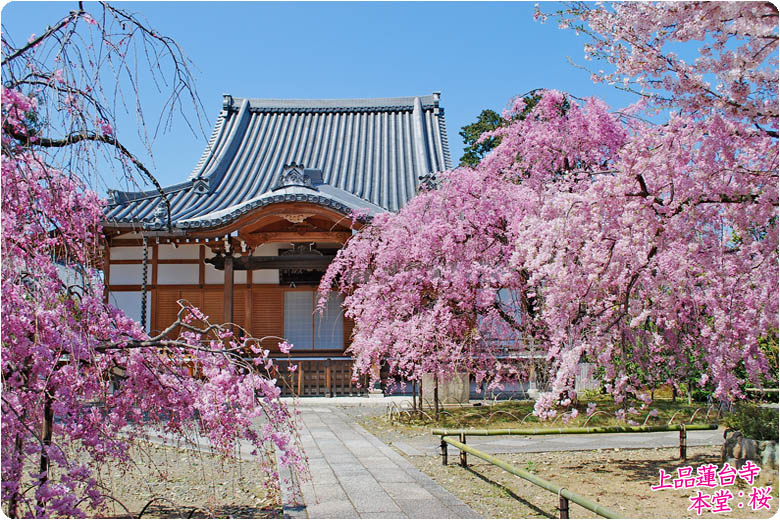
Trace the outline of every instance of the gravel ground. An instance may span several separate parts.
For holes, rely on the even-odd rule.
[[[102,483],[121,504],[108,500],[108,511],[101,514],[110,517],[138,517],[142,510],[144,518],[281,518],[282,514],[278,490],[264,486],[268,476],[259,462],[233,458],[225,460],[220,457],[196,450],[149,444],[139,442],[134,448],[133,460],[142,461],[131,467],[115,465],[104,466],[99,470]]]
[[[502,454],[499,458],[577,493],[629,518],[697,518],[695,511],[688,511],[691,497],[700,489],[710,496],[721,488],[666,489],[652,492],[651,487],[658,484],[661,468],[676,478],[678,467],[692,466],[694,476],[698,466],[707,463],[720,465],[720,446],[688,447],[688,460],[684,463],[678,460],[679,448],[664,448],[580,451]],[[458,466],[458,449],[449,447],[449,466],[442,466],[440,457],[420,456],[406,456],[410,461],[485,518],[558,518],[558,499],[556,495],[470,455],[468,470]],[[724,487],[735,496],[729,503],[733,510],[729,513],[715,513],[705,510],[701,518],[769,518],[778,512],[778,470],[764,470],[759,476],[755,486],[772,486],[771,510],[752,511],[748,501],[752,487],[745,484]],[[417,429],[400,426],[391,430],[384,421],[365,419],[362,424],[386,443],[408,440],[411,436],[430,435]],[[569,506],[571,518],[598,518],[595,514],[573,503]]]
[[[675,459],[679,450],[666,448],[613,451],[609,450],[501,455],[501,459],[584,496],[623,516],[631,518],[697,518],[696,512],[686,510],[691,503],[690,498],[699,489],[710,496],[720,488],[703,488],[651,491],[651,486],[657,485],[660,468],[676,477],[678,467],[691,466],[695,469],[702,464],[709,463],[720,464],[719,449],[706,447],[689,448],[689,459],[685,464]],[[415,465],[486,518],[533,518],[558,517],[558,499],[556,495],[474,457],[469,456],[469,468],[465,470],[457,465],[457,450],[452,449],[449,466],[443,467],[438,457],[409,457]],[[751,487],[746,484],[725,487],[736,497],[730,502],[732,513],[712,513],[706,510],[701,516],[707,518],[769,518],[777,512],[777,470],[771,475],[760,475],[759,486],[772,485],[771,510],[752,511],[748,503],[748,497]],[[571,518],[599,518],[595,514],[572,503],[570,511]]]

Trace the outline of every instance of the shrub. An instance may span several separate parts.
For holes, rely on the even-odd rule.
[[[759,440],[773,440],[777,441],[779,436],[778,419],[778,409],[752,405],[740,405],[734,413],[726,418],[726,424],[730,429],[739,430],[747,438]]]

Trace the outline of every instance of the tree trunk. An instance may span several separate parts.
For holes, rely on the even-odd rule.
[[[439,401],[438,392],[439,388],[438,375],[436,372],[434,375],[434,389],[433,393],[434,407],[434,411],[435,419],[438,423],[439,417]]]
[[[412,381],[412,408],[413,412],[417,412],[417,383],[416,381]]]
[[[419,395],[418,393],[419,404],[418,408],[420,412],[423,410],[423,384],[422,379],[420,379],[419,384]]]
[[[672,385],[672,402],[675,403],[676,403],[677,391],[677,389],[675,385]]]
[[[18,503],[21,496],[18,490],[12,494],[9,500],[8,515],[11,518],[18,518]],[[24,457],[22,453],[23,447],[23,443],[21,435],[16,435],[15,440],[15,448],[14,457],[19,464],[23,464]],[[18,473],[16,471],[13,478],[21,485],[21,477],[23,473],[20,465]],[[24,415],[21,420],[24,421]]]
[[[52,438],[53,420],[52,400],[51,396],[47,393],[43,412],[42,439],[43,445],[41,449],[39,472],[42,475],[38,486],[41,487],[48,481],[48,473],[50,469],[50,463],[48,450],[51,445]],[[38,506],[43,508],[44,504],[39,499]]]

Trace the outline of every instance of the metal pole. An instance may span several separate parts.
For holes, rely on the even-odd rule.
[[[442,465],[447,465],[448,452],[447,443],[443,440],[443,436],[441,442],[440,447],[441,453]]]
[[[467,467],[467,455],[466,451],[462,450],[460,452],[460,465],[465,468]],[[465,433],[460,433],[459,439],[460,438],[460,443],[466,444],[466,437]]]
[[[679,434],[680,442],[680,460],[687,460],[687,431],[686,426],[687,425],[683,424]]]

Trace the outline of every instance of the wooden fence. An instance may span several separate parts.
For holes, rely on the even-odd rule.
[[[276,359],[275,364],[277,368],[277,380],[284,396],[351,396],[364,395],[367,391],[368,378],[362,375],[359,380],[360,385],[352,381],[352,358],[293,358],[291,359]],[[291,365],[296,366],[295,370],[289,371]]]

